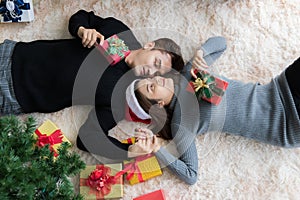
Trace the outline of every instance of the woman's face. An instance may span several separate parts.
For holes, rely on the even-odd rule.
[[[167,105],[171,102],[174,92],[174,83],[173,79],[169,78],[165,78],[160,76],[156,76],[154,77],[140,80],[137,85],[137,89],[140,92],[149,99],[151,100],[155,100],[162,106]]]

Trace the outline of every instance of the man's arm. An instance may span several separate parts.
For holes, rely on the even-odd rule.
[[[96,115],[96,109],[91,110],[87,119],[85,123],[80,127],[79,132],[77,138],[77,147],[82,150],[112,159],[123,160],[128,158],[128,146],[130,145],[120,143],[119,141],[114,138],[107,136],[107,133],[110,128],[114,126],[114,120],[110,118],[112,117],[111,112],[109,108],[99,108]],[[98,122],[97,113],[101,117]]]
[[[97,15],[95,15],[93,11],[89,12],[88,12],[84,10],[80,10],[70,17],[69,24],[69,33],[75,37],[79,38],[79,36],[77,35],[79,27],[83,27],[87,29],[94,29],[98,32],[102,34],[106,39],[114,34],[118,34],[130,30],[129,27],[119,20],[113,17],[103,18]]]
[[[94,23],[99,23],[101,24],[104,19],[99,16],[96,16],[93,11],[89,12],[82,10],[80,10],[74,14],[70,17],[69,24],[69,26],[68,26],[70,34],[75,37],[79,38],[78,33],[77,35],[79,27],[83,27],[89,29],[94,29],[96,28],[96,24]]]

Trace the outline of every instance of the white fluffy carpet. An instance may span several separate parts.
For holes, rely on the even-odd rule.
[[[274,76],[278,74],[289,64],[300,55],[300,32],[300,7],[299,0],[213,0],[194,0],[168,0],[164,1],[154,0],[147,1],[135,0],[118,1],[100,0],[79,1],[69,0],[34,0],[35,21],[31,23],[17,24],[0,24],[0,42],[7,38],[15,40],[29,41],[39,39],[49,39],[70,38],[67,27],[69,17],[79,9],[93,10],[102,17],[113,16],[120,19],[135,31],[142,42],[150,41],[162,36],[169,36],[178,42],[182,47],[186,60],[192,56],[194,49],[211,36],[220,35],[226,37],[228,47],[224,55],[214,64],[214,68],[221,74],[228,77],[246,81],[266,83]],[[259,143],[246,139],[219,133],[213,133],[197,138],[197,144],[199,156],[199,179],[196,185],[188,186],[171,174],[167,169],[163,169],[163,176],[132,186],[126,183],[124,189],[124,200],[128,200],[140,195],[162,188],[166,191],[167,199],[184,199],[188,200],[209,199],[299,199],[300,183],[300,149],[283,149]],[[64,131],[66,135],[74,144],[78,128],[84,121],[90,107],[72,107],[53,114],[33,114],[41,124],[45,119],[51,119]],[[81,152],[74,147],[73,150],[79,153],[87,164],[94,164],[98,161],[90,154]],[[78,177],[74,177],[73,180],[77,193],[79,188]]]

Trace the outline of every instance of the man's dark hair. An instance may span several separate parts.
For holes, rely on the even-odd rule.
[[[179,72],[183,69],[184,65],[184,62],[182,57],[181,50],[180,46],[172,40],[168,38],[161,38],[154,41],[155,45],[153,49],[154,50],[161,50],[165,51],[170,54],[171,58],[172,66],[172,68],[178,71]]]

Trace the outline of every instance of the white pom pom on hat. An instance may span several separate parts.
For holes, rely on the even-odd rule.
[[[127,87],[126,92],[126,99],[128,106],[135,115],[139,118],[143,120],[150,119],[151,119],[151,116],[147,113],[144,110],[140,105],[135,95],[135,83],[141,79],[136,79]]]

